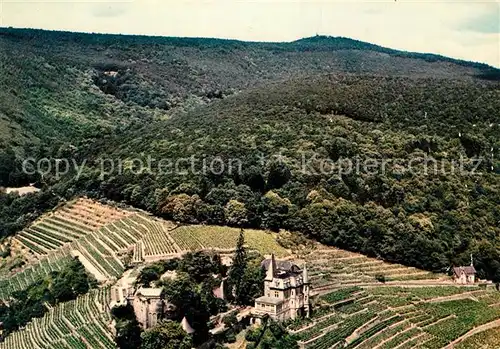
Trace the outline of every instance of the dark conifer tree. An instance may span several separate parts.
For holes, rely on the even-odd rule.
[[[229,271],[228,276],[228,280],[232,294],[236,303],[240,304],[243,298],[244,298],[242,293],[246,291],[242,289],[242,282],[246,271],[247,265],[247,258],[246,251],[244,245],[245,241],[243,228],[241,230],[237,242],[236,248],[233,259],[233,263]]]

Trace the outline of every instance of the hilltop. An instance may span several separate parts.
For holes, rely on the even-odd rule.
[[[89,34],[1,28],[0,32],[1,62],[2,66],[0,100],[2,106],[0,112],[4,157],[12,162],[13,153],[34,152],[33,147],[39,152],[46,153],[45,147],[59,147],[67,142],[77,144],[84,139],[108,132],[135,122],[144,122],[163,115],[174,108],[187,106],[200,100],[208,102],[269,82],[324,73],[375,74],[379,76],[393,76],[473,79],[497,71],[486,65],[460,61],[434,55],[402,52],[350,39],[318,36],[289,43],[260,43],[213,39],[177,38]],[[7,175],[13,170],[5,164],[6,169],[0,175],[0,185],[15,184],[26,179]]]

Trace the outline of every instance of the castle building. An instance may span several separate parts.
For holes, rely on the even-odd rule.
[[[111,302],[110,307],[124,305],[126,305],[128,300],[133,299],[135,291],[134,283],[136,278],[124,277],[119,280],[111,288]]]
[[[169,318],[174,309],[172,304],[168,303],[168,301],[164,299],[162,288],[147,288],[141,287],[136,290],[129,284],[119,282],[111,288],[111,299],[112,301],[110,307],[130,304],[131,305],[138,321],[143,329],[147,329],[153,327],[161,320],[165,318]]]
[[[156,325],[164,317],[166,310],[166,302],[162,298],[163,288],[139,288],[135,293],[132,304],[136,317],[142,328],[147,329]]]
[[[255,300],[255,305],[252,311],[253,321],[260,324],[262,317],[267,316],[276,321],[282,321],[290,319],[295,319],[301,316],[309,317],[310,313],[310,285],[306,265],[301,269],[296,265],[288,261],[276,261],[273,254],[271,258],[263,261],[261,266],[266,270],[266,275],[264,283],[264,295]]]

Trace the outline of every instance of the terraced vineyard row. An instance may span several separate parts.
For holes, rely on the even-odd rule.
[[[171,230],[175,228],[174,224],[170,222],[156,220],[149,218],[148,219],[141,215],[132,217],[143,233],[142,246],[143,250],[141,252],[142,256],[147,259],[148,257],[155,256],[167,256],[177,254],[183,252],[180,248],[173,240],[169,232]]]
[[[49,311],[41,318],[36,318],[23,329],[15,332],[5,338],[4,342],[0,344],[0,349],[39,349],[46,348],[85,349],[89,348],[96,349],[111,349],[116,348],[112,334],[109,328],[110,316],[106,306],[110,300],[109,288],[102,288],[98,290],[93,290],[85,296],[81,296],[76,300],[60,304]]]
[[[497,327],[477,334],[470,337],[455,346],[456,349],[473,349],[477,348],[488,349],[495,349],[500,348],[500,341],[499,328]]]
[[[35,264],[18,272],[11,276],[0,279],[0,299],[8,299],[13,292],[25,289],[38,278],[48,275],[52,271],[57,271],[62,269],[72,258],[68,249],[61,249],[40,260],[38,264]]]
[[[85,199],[81,199],[58,210],[53,214],[43,218],[16,236],[17,241],[39,256],[38,260],[43,261],[44,256],[50,256],[64,250],[69,259],[70,253],[79,258],[85,266],[98,280],[103,281],[119,277],[125,270],[119,256],[133,246],[146,235],[150,236],[150,249],[159,249],[156,245],[165,244],[165,239],[157,234],[164,234],[163,225],[149,217],[136,213],[117,210]],[[21,276],[19,280],[15,277],[10,283],[8,280],[0,281],[0,292],[6,295],[13,290],[22,289],[28,285]],[[91,216],[92,210],[96,210],[96,216]]]
[[[161,224],[150,218],[139,214],[133,214],[123,219],[115,221],[90,234],[78,240],[72,244],[72,248],[81,253],[82,260],[88,265],[87,269],[92,270],[104,279],[118,278],[124,271],[124,267],[117,253],[125,252],[130,248],[143,245],[142,239],[149,235],[155,237],[160,233],[164,233]],[[142,260],[143,251],[135,253],[135,258],[141,258],[135,262]],[[156,241],[164,244],[164,239]]]
[[[451,286],[449,287],[436,286],[434,287],[378,287],[370,288],[350,287],[331,292],[320,297],[323,310],[309,320],[291,326],[292,331],[305,347],[314,349],[331,348],[380,349],[423,348],[434,349],[443,347],[452,341],[478,326],[500,318],[500,304],[496,304],[500,296],[500,292],[490,289]],[[487,341],[494,341],[490,337]]]
[[[205,249],[211,249],[230,250],[235,248],[240,230],[236,228],[216,226],[189,225],[191,226],[182,226],[168,232],[173,239],[183,251]],[[280,246],[277,242],[275,238],[271,233],[260,230],[245,229],[245,242],[249,248],[257,250],[266,256],[272,253],[278,256],[285,256],[289,254],[287,250]]]
[[[36,260],[52,254],[56,251],[69,249],[73,255],[78,256],[89,271],[95,275],[97,279],[103,281],[119,277],[125,268],[119,257],[134,249],[133,259],[136,263],[180,254],[189,251],[203,249],[231,250],[235,247],[240,229],[225,227],[203,226],[188,226],[176,228],[172,222],[155,219],[142,213],[121,210],[85,199],[79,199],[38,220],[14,238],[16,246],[23,246],[17,255],[29,256],[28,250],[37,257],[25,262],[29,264],[36,264]],[[246,245],[265,254],[274,253],[279,256],[288,255],[287,251],[279,245],[271,234],[257,230],[245,230]]]
[[[84,237],[90,233],[99,229],[115,221],[123,219],[132,214],[130,212],[103,205],[92,201],[88,199],[82,198],[61,208],[54,213],[38,220],[29,227],[17,235],[16,240],[37,255],[45,255],[71,242]]]
[[[347,286],[365,283],[371,283],[376,281],[377,277],[384,277],[386,281],[431,280],[441,278],[446,278],[446,276],[423,271],[418,269],[397,264],[392,264],[358,254],[333,248],[321,247],[321,249],[313,250],[304,256],[307,263],[311,282],[317,289],[322,288]]]

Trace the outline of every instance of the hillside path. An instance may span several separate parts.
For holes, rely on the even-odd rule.
[[[420,287],[438,287],[457,286],[457,284],[451,281],[420,280],[415,280],[413,281],[396,281],[383,283],[377,282],[368,282],[352,284],[334,284],[323,286],[319,286],[313,289],[316,293],[320,295],[325,294],[343,287],[353,286],[357,286],[362,288],[385,287],[419,288]],[[469,287],[473,288],[478,285],[472,284],[470,285],[458,285],[461,287]]]

